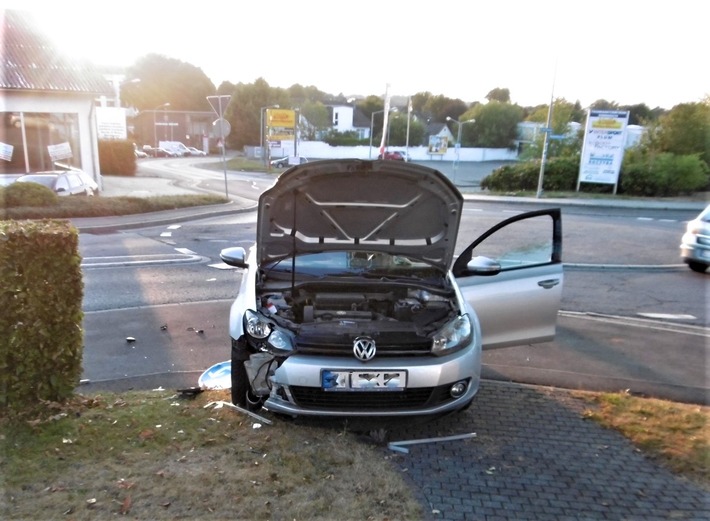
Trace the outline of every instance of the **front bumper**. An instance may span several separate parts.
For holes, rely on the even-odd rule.
[[[296,416],[348,416],[357,417],[386,416],[412,416],[437,415],[462,408],[472,400],[479,388],[481,363],[480,346],[471,346],[447,357],[435,358],[389,358],[364,364],[354,359],[335,357],[320,357],[297,355],[287,358],[271,378],[271,392],[263,407],[269,411]],[[320,375],[325,370],[382,372],[403,370],[407,372],[407,383],[405,388],[400,390],[357,391],[351,390],[323,390]],[[465,381],[466,389],[460,396],[453,397],[450,392],[452,385]]]

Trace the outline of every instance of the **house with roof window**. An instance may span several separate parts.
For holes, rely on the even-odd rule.
[[[37,29],[31,16],[23,11],[1,10],[0,15],[0,40],[3,45],[0,69],[0,111],[2,118],[0,137],[0,174],[7,176],[54,169],[57,162],[82,169],[101,185],[96,124],[96,99],[102,96],[112,96],[113,89],[107,80],[91,64],[74,62],[61,55],[48,39]]]

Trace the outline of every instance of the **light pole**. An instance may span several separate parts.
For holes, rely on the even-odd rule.
[[[281,107],[277,104],[273,105],[265,106],[260,108],[260,149],[264,166],[266,166],[266,155],[264,152],[264,139],[265,135],[264,118],[264,111],[271,108],[275,108],[277,109]]]
[[[459,159],[459,155],[461,139],[461,130],[463,125],[469,123],[475,123],[475,119],[468,120],[462,122],[455,119],[447,116],[446,120],[455,122],[458,126],[456,145],[455,144],[456,150],[455,159],[453,163],[453,179],[455,182],[455,177],[458,166]]]
[[[156,112],[160,109],[162,108],[166,108],[170,106],[170,102],[166,102],[153,109],[154,137],[154,147],[156,148],[158,147],[157,132]]]
[[[371,114],[370,138],[369,145],[369,159],[373,158],[372,157],[372,142],[373,138],[374,120],[374,115],[385,112],[384,108],[383,110],[376,111]],[[391,108],[390,112],[398,112],[396,107],[392,109]],[[383,130],[389,131],[389,121],[388,124],[388,128]]]

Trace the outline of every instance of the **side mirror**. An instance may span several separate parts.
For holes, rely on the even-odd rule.
[[[491,276],[500,273],[501,269],[501,264],[495,260],[482,256],[475,256],[466,265],[468,273],[472,275]]]
[[[231,266],[239,268],[246,268],[248,265],[246,261],[246,250],[242,247],[232,247],[224,249],[220,252],[220,257],[222,261]]]

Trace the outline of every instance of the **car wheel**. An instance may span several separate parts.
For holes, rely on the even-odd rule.
[[[244,363],[248,357],[248,353],[245,348],[240,342],[235,342],[232,347],[231,358],[231,398],[233,404],[242,407],[247,406],[247,393],[249,390],[248,377]]]
[[[689,262],[688,264],[691,270],[692,270],[699,273],[703,273],[707,270],[707,265],[702,263],[696,262]]]

